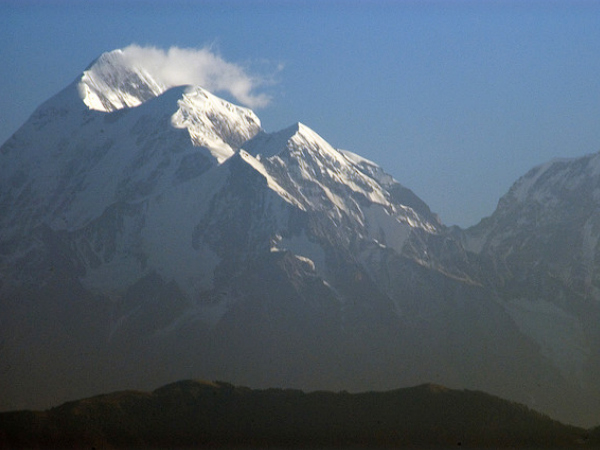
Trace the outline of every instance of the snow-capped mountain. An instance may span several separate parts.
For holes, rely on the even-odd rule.
[[[145,68],[132,64],[122,50],[118,49],[102,55],[84,71],[77,85],[81,99],[91,110],[109,112],[128,107],[135,107],[150,99],[160,95],[170,87],[153,77]]]
[[[533,169],[518,180],[500,201],[494,214],[466,232],[466,247],[484,257],[495,270],[487,272],[490,284],[503,299],[507,309],[523,333],[531,337],[540,347],[542,354],[552,361],[566,378],[576,379],[577,383],[598,392],[600,376],[600,348],[598,338],[598,319],[600,315],[600,291],[598,283],[600,272],[600,154],[596,153],[579,158],[554,160]]]
[[[426,382],[480,389],[530,404],[566,421],[590,421],[600,398],[590,383],[599,376],[592,357],[598,342],[598,326],[571,321],[583,311],[597,311],[570,299],[572,289],[562,277],[563,299],[528,296],[519,289],[534,286],[522,280],[523,259],[512,265],[511,257],[527,238],[526,224],[532,208],[518,209],[544,178],[543,173],[525,176],[508,194],[493,217],[476,228],[464,231],[445,227],[425,203],[376,164],[348,151],[336,149],[314,131],[299,122],[277,133],[265,133],[253,111],[227,102],[197,86],[165,86],[148,67],[136,66],[119,50],[102,55],[74,83],[42,105],[0,149],[0,339],[0,387],[11,394],[3,399],[2,409],[48,406],[66,399],[122,388],[149,388],[181,378],[212,378],[256,386],[280,386],[310,389],[385,389]],[[569,341],[542,339],[544,322],[531,317],[550,310],[551,324],[559,326]],[[583,343],[587,344],[571,372],[557,355]],[[585,250],[595,238],[594,222],[584,226]],[[593,254],[588,253],[588,284],[593,287]],[[546,168],[560,180],[568,176]],[[582,180],[593,176],[580,170]],[[43,382],[44,392],[34,389]]]
[[[194,228],[214,194],[240,164],[261,180],[266,180],[272,200],[284,216],[289,208],[326,214],[333,227],[346,222],[347,242],[358,229],[360,239],[400,251],[412,229],[435,235],[443,227],[421,202],[422,217],[409,206],[394,201],[399,190],[407,191],[375,165],[350,153],[337,151],[313,131],[300,123],[271,136],[260,130],[260,121],[252,111],[225,102],[199,87],[174,88],[166,92],[143,68],[127,66],[122,52],[118,50],[101,56],[75,83],[36,111],[28,124],[6,143],[2,177],[10,183],[2,192],[2,204],[6,205],[3,221],[3,239],[17,245],[28,245],[20,237],[41,226],[86,237],[76,239],[80,262],[86,267],[82,282],[91,288],[108,285],[116,289],[157,268],[169,279],[188,279],[177,284],[191,295],[200,285],[198,279],[210,280],[212,275],[209,261],[215,261],[214,255],[198,255],[198,248],[187,258]],[[132,216],[117,230],[107,237],[105,220],[107,212],[123,208],[134,209],[145,208],[142,225],[140,215],[118,212],[110,214]],[[266,247],[277,249],[287,218],[281,216],[268,237]],[[170,245],[167,231],[176,221],[178,231]],[[32,208],[26,204],[33,196],[40,207]],[[201,271],[186,259],[201,261]],[[157,266],[142,267],[154,259]],[[106,253],[105,248],[115,249],[120,246],[124,248]],[[10,259],[7,265],[20,266]]]

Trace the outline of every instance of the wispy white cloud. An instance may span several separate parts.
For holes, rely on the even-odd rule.
[[[197,49],[172,47],[167,50],[151,47],[142,47],[134,44],[123,49],[123,55],[130,64],[144,68],[158,81],[169,87],[184,85],[198,85],[212,92],[228,92],[239,102],[251,108],[259,108],[268,105],[271,99],[267,94],[254,92],[269,82],[269,78],[256,75],[251,75],[242,66],[226,61],[208,47]]]

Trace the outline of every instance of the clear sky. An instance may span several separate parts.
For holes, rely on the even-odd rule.
[[[270,105],[255,110],[267,131],[276,131],[299,121],[314,129],[335,147],[347,149],[373,160],[427,202],[446,224],[473,225],[493,211],[499,199],[517,178],[536,165],[556,157],[573,157],[600,151],[600,1],[415,1],[254,1],[30,0],[0,0],[0,142],[4,142],[29,116],[37,106],[69,84],[101,53],[130,45],[191,48],[210,47],[214,53],[268,82],[257,90],[271,97]]]

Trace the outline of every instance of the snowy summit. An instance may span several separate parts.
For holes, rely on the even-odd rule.
[[[234,79],[227,89],[217,75],[200,71],[203,55],[177,50],[166,52],[132,46],[101,55],[75,82],[40,106],[0,150],[0,343],[0,374],[1,408],[49,407],[60,401],[125,387],[145,390],[177,379],[201,377],[260,387],[284,386],[306,389],[389,389],[428,382],[483,390],[518,401],[573,422],[590,423],[600,409],[599,323],[590,319],[600,315],[600,220],[597,210],[600,173],[597,155],[549,164],[533,170],[516,183],[491,217],[468,230],[444,226],[423,200],[374,163],[350,151],[337,149],[301,122],[274,133],[266,132],[252,109],[230,103],[213,93],[224,90],[247,104],[265,104],[234,68],[220,61],[222,79]]]

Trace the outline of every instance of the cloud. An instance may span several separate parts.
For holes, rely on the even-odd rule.
[[[249,74],[239,65],[225,61],[223,58],[206,47],[198,49],[171,47],[167,51],[153,47],[142,47],[134,44],[123,49],[123,55],[129,64],[143,68],[160,82],[169,87],[184,85],[198,85],[212,92],[228,92],[241,103],[251,108],[259,108],[268,105],[271,99],[268,95],[255,93],[256,89],[267,84],[267,78]]]

